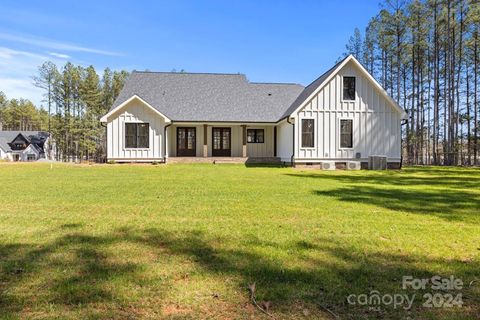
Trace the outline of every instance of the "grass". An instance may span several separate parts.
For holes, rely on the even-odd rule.
[[[256,282],[258,300],[272,302],[271,312],[278,319],[333,319],[331,311],[342,319],[470,319],[477,318],[480,311],[480,170],[456,168],[407,168],[401,171],[374,172],[368,171],[322,171],[234,165],[62,165],[1,163],[0,171],[0,318],[123,319],[152,318],[193,319],[202,318],[233,319],[268,318],[252,306],[246,287]],[[462,308],[426,308],[422,306],[424,291],[403,290],[400,283],[404,274],[425,279],[434,275],[459,277],[464,281]],[[390,306],[372,307],[347,304],[347,295],[369,293],[374,290],[384,293],[417,294],[411,311]]]

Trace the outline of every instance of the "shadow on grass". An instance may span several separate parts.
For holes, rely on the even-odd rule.
[[[438,170],[423,169],[415,170],[410,169],[406,172],[395,171],[378,173],[366,172],[365,174],[357,173],[336,174],[318,173],[291,173],[286,175],[300,178],[324,181],[324,185],[328,186],[331,181],[339,182],[343,185],[337,188],[324,190],[311,190],[316,195],[332,197],[345,202],[371,204],[395,211],[419,214],[430,214],[451,221],[462,221],[475,223],[479,221],[480,203],[480,194],[473,192],[480,189],[480,177],[474,175],[475,171],[462,169]],[[465,175],[471,171],[471,176]]]
[[[81,309],[86,306],[104,302],[119,306],[124,298],[113,289],[110,282],[116,279],[134,279],[138,274],[138,265],[126,262],[112,262],[109,255],[105,252],[105,248],[119,241],[116,236],[92,236],[76,232],[72,234],[65,234],[50,242],[40,245],[17,244],[0,246],[0,315],[18,317],[24,309],[32,309],[30,303],[58,306]],[[133,312],[126,312],[124,308],[114,308],[109,310],[103,310],[103,315],[99,318],[108,317],[119,318]],[[34,292],[26,293],[21,291],[25,284],[38,281],[40,278],[43,282]],[[72,224],[67,226],[63,225],[58,229],[68,231],[81,225]],[[86,310],[89,316],[95,316],[95,310]]]
[[[95,308],[100,303],[106,304],[99,314],[99,318],[123,318],[134,315],[130,309],[131,301],[121,294],[132,282],[147,286],[153,283],[145,282],[141,265],[129,262],[111,262],[122,258],[108,252],[108,248],[118,243],[127,243],[143,247],[142,252],[156,255],[159,259],[168,255],[193,263],[196,270],[223,281],[230,280],[236,288],[247,296],[246,285],[256,282],[258,299],[273,301],[274,313],[288,317],[302,314],[297,305],[306,306],[314,312],[312,316],[323,314],[322,308],[327,308],[344,318],[355,319],[377,317],[399,318],[405,316],[405,310],[383,307],[379,310],[372,310],[365,306],[354,306],[347,304],[346,297],[350,294],[369,293],[372,289],[384,293],[406,293],[401,287],[402,276],[409,275],[420,278],[426,278],[435,275],[428,270],[444,270],[444,277],[454,274],[466,283],[479,276],[480,263],[476,261],[443,260],[397,253],[371,252],[360,250],[328,238],[317,238],[314,242],[302,240],[277,246],[276,250],[291,253],[287,261],[271,255],[263,256],[251,246],[243,247],[228,243],[228,239],[212,239],[202,232],[194,230],[177,233],[155,228],[145,229],[123,228],[102,236],[91,236],[81,233],[65,234],[39,248],[21,244],[5,245],[0,247],[0,272],[1,277],[0,308],[5,315],[18,316],[27,308],[32,308],[30,303],[39,299],[49,306],[65,306],[70,310]],[[44,283],[37,283],[34,287],[36,297],[26,295],[22,288],[35,278],[43,279]],[[472,314],[479,311],[478,300],[466,301]],[[409,314],[414,317],[426,311],[420,307],[419,300]],[[69,258],[59,260],[55,257],[60,253],[69,254]],[[174,286],[174,282],[164,286],[165,290]],[[261,240],[256,239],[256,246],[262,246]],[[154,293],[161,298],[166,292]]]

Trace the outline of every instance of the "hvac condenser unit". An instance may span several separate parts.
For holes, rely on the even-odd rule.
[[[361,162],[359,161],[348,161],[347,164],[347,170],[360,170],[361,168]]]
[[[321,164],[321,169],[324,170],[334,170],[336,169],[335,164],[335,162],[333,161],[322,161]]]
[[[375,156],[369,156],[368,165],[368,169],[371,170],[386,170],[387,168],[387,157],[385,156],[379,156],[373,155]]]

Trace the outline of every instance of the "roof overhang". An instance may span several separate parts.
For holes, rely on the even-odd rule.
[[[163,114],[143,99],[137,95],[135,94],[113,109],[103,116],[100,120],[101,122],[105,123],[108,121],[108,117],[115,113],[123,108],[131,102],[135,100],[137,100],[152,111],[157,114],[164,119],[166,123],[170,123],[171,121],[168,117]]]
[[[313,91],[311,95],[300,104],[298,108],[293,111],[289,117],[294,117],[296,113],[306,106],[321,89],[335,76],[347,63],[352,62],[356,65],[364,76],[371,81],[371,82],[381,94],[390,104],[401,116],[401,119],[407,119],[407,114],[390,96],[385,90],[365,68],[358,61],[353,55],[349,55],[342,63],[338,65],[336,69]]]
[[[179,120],[181,121],[174,120],[173,119],[172,124],[189,125],[207,125],[211,126],[226,125],[231,125],[233,126],[242,125],[257,126],[262,125],[269,126],[273,126],[277,124],[276,122],[267,122],[245,121],[195,121]]]

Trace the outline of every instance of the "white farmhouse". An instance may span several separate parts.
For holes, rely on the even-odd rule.
[[[42,159],[52,159],[48,151],[52,149],[52,145],[49,133],[41,131],[0,131],[0,160],[15,161],[36,161]]]
[[[352,161],[360,162],[364,167],[372,155],[386,157],[389,167],[399,167],[401,159],[401,121],[407,117],[403,110],[353,56],[348,56],[306,87],[297,84],[281,83],[251,83],[241,74],[134,72],[129,76],[123,89],[108,113],[101,118],[107,129],[107,160],[120,162],[186,161],[205,161],[232,160],[250,162],[284,162],[296,165],[317,164],[329,161],[339,165]]]

